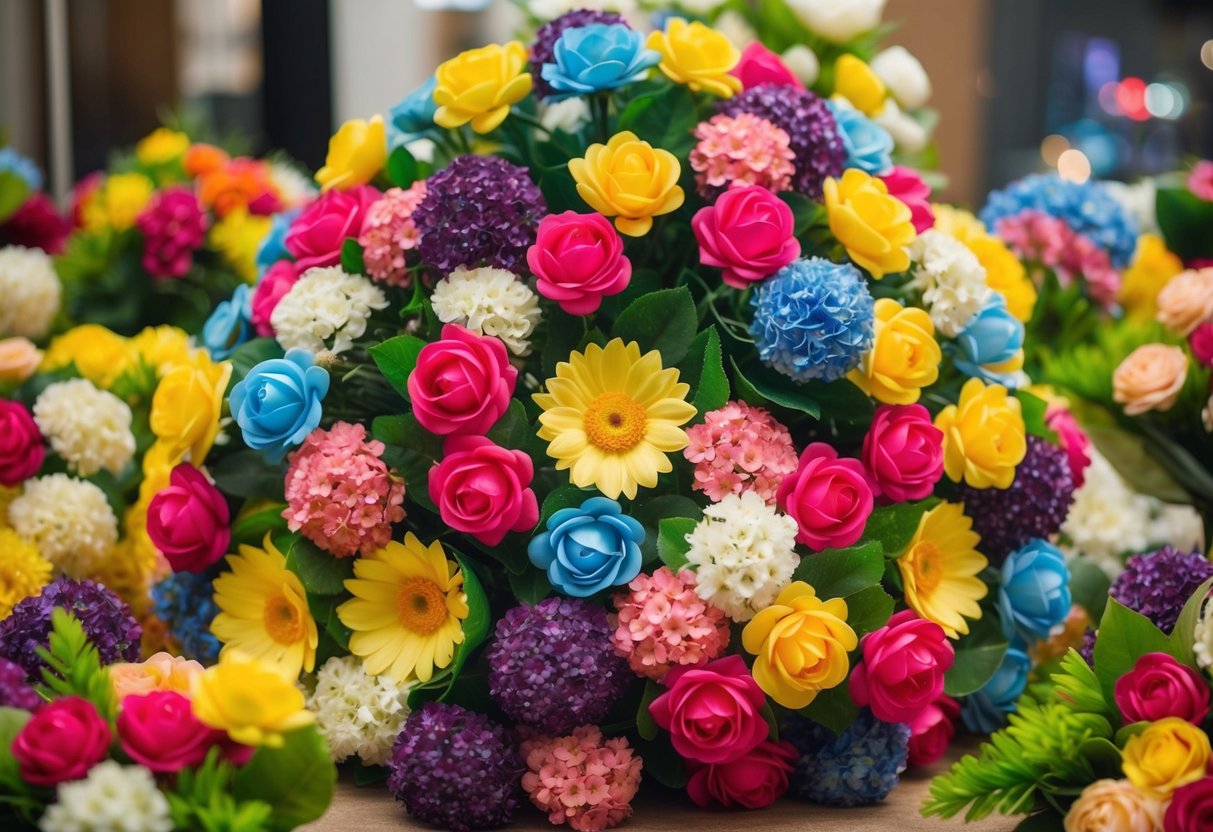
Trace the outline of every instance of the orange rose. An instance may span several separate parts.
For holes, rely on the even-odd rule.
[[[14,337],[0,340],[0,382],[23,382],[31,376],[38,368],[42,360],[42,354],[31,341],[23,337]]]
[[[1168,282],[1157,295],[1157,320],[1185,337],[1200,324],[1213,319],[1213,267],[1197,270],[1189,270],[1181,273]]]
[[[1187,369],[1187,357],[1181,348],[1156,343],[1142,346],[1135,350],[1120,363],[1113,376],[1114,400],[1124,405],[1124,413],[1131,416],[1153,411],[1167,411],[1174,405],[1185,381]]]

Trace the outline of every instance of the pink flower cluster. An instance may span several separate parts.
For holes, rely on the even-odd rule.
[[[767,120],[749,113],[742,113],[734,117],[720,114],[697,126],[694,133],[698,143],[691,152],[689,160],[702,194],[709,199],[724,191],[734,182],[753,184],[775,192],[791,188],[791,178],[795,171],[788,133]]]
[[[338,422],[330,430],[316,429],[291,456],[285,486],[288,507],[282,512],[291,531],[298,531],[322,549],[340,558],[367,553],[385,545],[391,539],[391,526],[404,518],[404,483],[392,475],[381,457],[386,447],[380,441],[367,441],[363,425]]]
[[[705,492],[714,502],[731,493],[739,494],[753,490],[769,504],[774,502],[776,493],[784,478],[797,470],[798,458],[790,433],[766,411],[739,401],[731,401],[722,408],[706,414],[704,423],[688,428],[689,445],[684,451],[685,458],[695,465],[693,489]]]
[[[550,822],[556,825],[565,824],[580,832],[596,832],[616,826],[632,815],[631,801],[639,788],[642,764],[623,737],[604,740],[601,731],[594,725],[575,729],[571,735],[557,738],[538,737],[522,742],[520,749],[528,770],[523,776],[522,785],[534,805],[547,814]]]
[[[1187,183],[1190,191],[1199,198],[1206,201],[1213,201],[1213,161],[1203,160],[1197,162],[1190,173]]]
[[[419,180],[407,189],[391,188],[367,209],[358,239],[363,251],[363,260],[368,275],[389,285],[408,286],[411,282],[411,276],[406,267],[406,255],[418,245],[420,234],[412,219],[413,212],[426,196],[425,180]]]
[[[997,224],[997,234],[1023,258],[1032,260],[1054,271],[1064,287],[1076,279],[1083,280],[1092,299],[1106,308],[1112,308],[1121,285],[1121,276],[1111,263],[1108,253],[1085,236],[1072,229],[1062,220],[1037,211],[1025,211],[1017,215],[999,220]]]
[[[650,576],[641,572],[628,586],[628,592],[616,593],[614,603],[618,613],[613,639],[616,653],[627,660],[632,670],[639,675],[660,681],[673,666],[699,665],[714,659],[724,651],[729,641],[729,624],[723,611],[700,598],[695,592],[696,578],[694,571],[683,570],[676,574],[663,565]]]
[[[149,274],[158,279],[181,278],[188,273],[193,263],[193,253],[203,246],[208,220],[194,192],[187,187],[175,186],[158,192],[137,218],[137,225],[143,237],[142,266]]]

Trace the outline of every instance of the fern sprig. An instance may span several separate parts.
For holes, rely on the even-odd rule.
[[[82,697],[92,702],[103,715],[112,716],[114,712],[114,694],[108,672],[103,668],[98,650],[89,640],[80,621],[64,609],[57,608],[52,611],[52,626],[48,648],[38,648],[37,652],[46,664],[42,672],[43,681],[36,689],[46,699],[73,696]]]

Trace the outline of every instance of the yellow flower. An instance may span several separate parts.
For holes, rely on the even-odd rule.
[[[193,352],[188,334],[176,327],[162,325],[145,328],[129,340],[130,349],[146,364],[155,369],[158,375],[162,375],[178,364],[188,363],[192,360]]]
[[[154,559],[150,564],[144,559],[135,542],[129,538],[123,538],[110,551],[106,557],[100,560],[97,566],[88,576],[114,592],[128,604],[136,618],[142,618],[149,610],[151,600],[150,595],[152,572],[150,567],[155,568]]]
[[[239,546],[239,554],[226,556],[230,570],[214,580],[214,600],[220,611],[211,624],[212,633],[223,643],[221,654],[234,651],[257,658],[286,678],[295,680],[302,671],[311,672],[314,668],[318,635],[317,625],[309,609],[305,588],[297,575],[287,568],[285,556],[275,547],[267,532],[261,549],[245,545]]]
[[[9,505],[18,497],[22,495],[22,490],[21,486],[11,487],[0,485],[0,529],[9,528],[8,521],[8,515]]]
[[[388,675],[398,686],[415,679],[423,683],[431,679],[435,670],[450,666],[456,646],[464,641],[462,622],[470,613],[466,594],[463,590],[463,576],[456,564],[448,560],[440,542],[435,541],[427,547],[410,531],[402,544],[392,540],[384,547],[356,560],[354,566],[355,577],[344,584],[354,597],[340,606],[337,611],[341,622],[354,631],[349,643],[350,652],[362,658],[365,670],[372,675]]]
[[[914,535],[906,549],[897,560],[903,583],[906,602],[920,617],[935,622],[953,639],[970,630],[966,618],[980,619],[982,614],[978,601],[987,595],[988,587],[977,576],[987,566],[988,560],[976,549],[981,537],[972,530],[972,520],[963,513],[963,505],[945,502],[924,513]]]
[[[955,482],[963,481],[975,488],[1008,488],[1014,479],[1016,467],[1026,455],[1026,432],[1019,401],[1008,394],[1006,387],[995,384],[988,385],[975,378],[967,381],[961,391],[959,404],[946,406],[935,419],[935,424],[944,434],[944,463],[947,476]]]
[[[52,564],[42,556],[36,545],[23,538],[10,528],[0,527],[0,578],[0,619],[7,618],[15,605],[29,596],[37,595],[51,580]]]
[[[239,277],[247,283],[254,283],[257,277],[256,254],[262,240],[269,232],[272,222],[270,217],[249,214],[247,207],[237,206],[231,210],[220,220],[213,225],[209,233],[209,243],[220,252]]]
[[[925,310],[916,307],[904,308],[896,300],[881,297],[874,305],[874,339],[872,349],[863,356],[859,366],[848,374],[847,378],[869,395],[886,404],[910,404],[918,401],[922,389],[937,381],[942,352],[934,337],[934,325]]]
[[[135,157],[140,164],[151,167],[168,164],[183,158],[190,145],[190,140],[186,134],[163,127],[159,127],[139,141],[135,148]]]
[[[656,349],[641,356],[639,345],[616,338],[603,347],[590,343],[584,353],[572,352],[567,362],[557,363],[556,377],[546,380],[547,392],[533,395],[534,402],[541,408],[539,437],[549,441],[548,455],[556,460],[556,470],[570,470],[570,482],[579,487],[595,487],[613,500],[622,493],[632,500],[640,486],[651,488],[657,484],[659,474],[673,470],[667,454],[683,450],[689,442],[685,431],[680,427],[696,415],[696,408],[685,401],[690,386],[680,382],[677,368],[663,369],[661,355]]]
[[[435,73],[436,85],[432,98],[438,106],[434,118],[435,123],[449,130],[470,123],[476,133],[487,133],[497,128],[507,118],[511,106],[525,98],[531,91],[533,81],[531,75],[523,71],[528,57],[526,47],[517,40],[504,44],[493,44],[463,52],[439,65]]]
[[[838,598],[823,601],[817,597],[814,588],[802,581],[795,581],[782,591],[773,605],[759,612],[745,627],[742,634],[743,647],[756,657],[752,670],[755,681],[774,701],[787,708],[798,709],[808,706],[820,691],[833,688],[845,681],[849,670],[848,653],[857,647],[858,639],[854,631],[846,622],[848,611],[845,600]]]
[[[869,116],[875,116],[881,112],[888,93],[887,87],[866,62],[852,54],[847,53],[839,57],[835,65],[835,94],[844,97],[858,110]]]
[[[145,453],[142,464],[143,477],[139,492],[139,501],[146,505],[157,493],[169,487],[171,471],[184,458],[184,451],[177,449],[172,443],[158,438]]]
[[[107,230],[122,231],[132,228],[138,216],[153,195],[153,183],[144,175],[137,173],[122,173],[108,176],[83,207],[83,221],[85,229],[92,232]]]
[[[1184,720],[1176,717],[1167,717],[1150,724],[1140,733],[1130,738],[1123,749],[1122,768],[1127,779],[1143,793],[1160,800],[1168,800],[1177,788],[1203,778],[1211,756],[1210,741],[1204,731]]]
[[[203,355],[195,365],[184,364],[175,367],[162,378],[153,397],[149,421],[152,433],[167,446],[164,451],[166,456],[183,455],[188,452],[191,462],[201,466],[219,433],[219,424],[227,385],[232,373],[232,365],[228,362],[215,364]]]
[[[1183,271],[1183,263],[1177,256],[1168,250],[1164,240],[1156,234],[1147,233],[1140,236],[1132,263],[1124,273],[1118,299],[1132,319],[1143,322],[1154,319],[1157,308],[1157,295],[1176,275]]]
[[[82,324],[55,338],[51,343],[44,356],[41,369],[46,372],[74,364],[79,374],[101,388],[106,389],[131,366],[133,354],[128,340],[106,328],[96,324]]]
[[[1022,263],[1000,239],[986,234],[980,234],[963,241],[985,269],[989,288],[1002,294],[1006,301],[1008,311],[1019,320],[1025,323],[1030,320],[1037,298],[1037,290]]]
[[[387,159],[387,147],[386,132],[382,116],[376,115],[369,121],[356,119],[345,122],[331,138],[324,166],[316,173],[315,178],[323,190],[346,189],[369,182],[383,169]]]
[[[678,185],[681,169],[677,158],[667,151],[653,147],[627,130],[612,136],[607,145],[591,144],[584,158],[572,159],[568,164],[579,194],[592,209],[607,217],[616,216],[615,225],[622,234],[637,237],[647,234],[652,226],[652,217],[672,212],[683,204],[685,191]]]
[[[232,740],[250,746],[282,747],[284,734],[314,723],[314,715],[306,709],[303,693],[295,684],[259,660],[234,652],[220,657],[219,663],[207,669],[194,680],[192,687],[193,711],[200,721],[213,728],[226,731]]]
[[[661,54],[660,70],[674,82],[685,85],[695,92],[703,91],[721,98],[730,98],[742,89],[741,80],[730,74],[740,61],[740,51],[726,36],[698,21],[689,23],[682,18],[670,18],[665,30],[651,32],[645,45]]]
[[[971,212],[961,208],[940,203],[932,203],[931,209],[935,219],[933,229],[942,232],[967,245],[974,239],[989,236],[988,232],[983,222]]]
[[[853,261],[879,280],[886,274],[904,271],[911,265],[907,248],[916,238],[910,210],[903,202],[888,194],[886,183],[858,169],[852,168],[845,171],[841,179],[827,178],[824,185],[829,227]]]

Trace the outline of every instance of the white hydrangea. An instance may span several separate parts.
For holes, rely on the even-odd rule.
[[[537,295],[511,271],[493,268],[478,268],[469,270],[461,267],[453,271],[435,287],[431,299],[434,313],[443,323],[458,323],[480,334],[498,337],[514,355],[526,355],[531,347],[528,340],[538,323],[541,315]]]
[[[1147,533],[1152,548],[1160,548],[1167,544],[1183,551],[1203,550],[1205,540],[1204,525],[1201,516],[1192,506],[1163,503],[1152,497],[1147,499],[1153,504],[1154,509]]]
[[[906,154],[917,154],[926,148],[929,138],[928,130],[910,115],[902,111],[895,100],[891,97],[885,100],[883,109],[873,118],[874,122],[885,129],[891,135],[898,150]]]
[[[1127,184],[1112,180],[1102,180],[1101,185],[1136,219],[1141,233],[1158,233],[1156,206],[1157,187],[1154,180],[1148,178],[1132,184]]]
[[[57,788],[56,802],[46,810],[39,822],[41,832],[172,832],[173,828],[168,800],[157,787],[153,774],[142,766],[124,766],[113,760],[107,760],[92,767],[84,780],[61,783]]]
[[[4,298],[0,306],[0,337],[21,336],[36,340],[45,336],[60,306],[61,286],[50,257],[41,250],[14,246],[0,248],[0,297]]]
[[[704,510],[704,518],[686,538],[691,547],[687,553],[688,562],[697,567],[696,591],[699,596],[721,608],[734,621],[747,621],[774,602],[779,593],[790,583],[799,559],[795,551],[797,524],[793,518],[778,512],[752,490],[741,495],[731,494]]]
[[[315,353],[327,349],[334,353],[340,353],[350,348],[355,340],[364,334],[372,311],[386,308],[388,301],[383,292],[368,279],[360,275],[348,274],[339,267],[314,267],[305,272],[274,309],[270,319],[278,342],[284,349],[301,348]]]
[[[103,469],[117,475],[130,463],[136,448],[135,438],[131,430],[132,414],[129,406],[117,396],[98,388],[86,379],[73,379],[49,385],[38,397],[33,407],[35,422],[56,453],[68,463],[69,468],[86,477]]]
[[[914,262],[912,285],[923,292],[924,300],[936,329],[944,336],[954,338],[960,334],[984,305],[990,293],[986,280],[986,271],[977,258],[967,247],[946,233],[932,229],[918,236],[911,248],[911,256]]]
[[[362,662],[354,656],[332,657],[316,671],[313,687],[307,698],[307,708],[316,715],[317,728],[326,740],[333,760],[339,763],[357,755],[364,765],[385,765],[390,758],[395,740],[409,713],[406,703],[408,687],[397,686],[386,676],[371,676],[364,670]]]
[[[891,93],[902,107],[912,109],[924,106],[930,98],[932,91],[931,81],[920,61],[911,53],[902,46],[892,46],[877,54],[871,61],[870,68],[886,85]]]
[[[788,0],[788,5],[805,26],[817,35],[836,43],[843,43],[874,28],[880,23],[886,0]]]
[[[1061,529],[1071,554],[1088,557],[1113,579],[1123,571],[1123,552],[1145,551],[1151,543],[1146,533],[1150,520],[1150,501],[1130,488],[1106,458],[1091,447],[1091,462],[1085,473],[1084,484],[1075,491],[1073,501]]]
[[[8,505],[8,522],[19,535],[34,543],[44,556],[71,578],[89,577],[115,546],[117,539],[117,519],[103,491],[93,483],[58,473],[25,482],[23,493]]]

